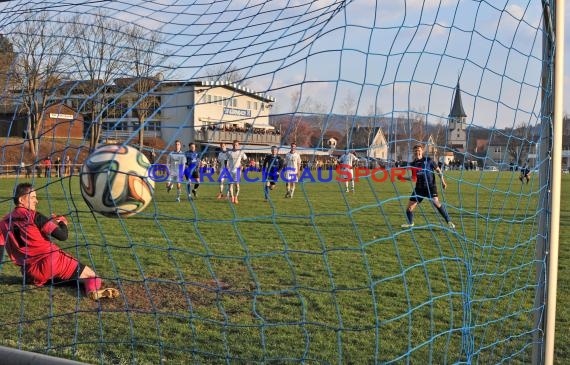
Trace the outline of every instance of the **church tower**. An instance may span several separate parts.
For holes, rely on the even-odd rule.
[[[447,146],[459,152],[465,152],[467,143],[466,136],[466,118],[467,116],[463,108],[462,103],[460,85],[458,80],[455,91],[453,103],[448,119]]]

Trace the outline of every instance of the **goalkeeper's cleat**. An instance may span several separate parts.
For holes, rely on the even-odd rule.
[[[345,193],[349,193],[349,189],[347,189],[346,188]]]
[[[107,288],[103,289],[97,290],[87,293],[88,298],[92,300],[96,301],[102,298],[106,298],[113,299],[119,297],[120,293],[118,289],[112,288]]]
[[[402,224],[401,227],[402,228],[409,228],[414,227],[414,223],[404,223],[406,224]]]
[[[448,226],[450,229],[454,229],[456,228],[454,224],[453,222],[452,224],[451,220],[449,223],[448,221]]]

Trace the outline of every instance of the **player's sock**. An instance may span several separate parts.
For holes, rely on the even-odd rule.
[[[269,199],[269,186],[265,185],[267,186],[264,186],[264,195],[266,200]]]
[[[409,224],[412,224],[413,222],[413,216],[414,216],[412,211],[407,209],[406,212],[406,216]]]
[[[99,277],[92,277],[90,278],[82,279],[83,281],[85,292],[88,293],[101,289],[102,281]]]
[[[436,207],[439,212],[446,221],[446,222],[450,222],[451,220],[443,205],[439,206],[441,207]]]
[[[295,188],[296,187],[292,187],[291,189],[290,196],[292,198],[294,194]]]

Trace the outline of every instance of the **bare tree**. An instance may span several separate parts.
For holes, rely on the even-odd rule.
[[[12,43],[4,35],[0,34],[0,95],[7,95],[6,90],[11,90],[11,86],[14,82],[12,72],[13,65],[16,58],[13,47]],[[5,101],[3,97],[0,104],[4,104]]]
[[[345,133],[346,143],[345,148],[351,148],[350,144],[351,134],[350,132],[352,128],[352,122],[354,115],[356,112],[356,102],[354,96],[349,92],[344,99],[342,103],[342,110],[345,115]]]
[[[64,79],[65,59],[68,53],[71,42],[70,38],[61,35],[61,23],[45,12],[32,12],[31,17],[17,26],[11,33],[13,46],[18,55],[15,65],[15,81],[21,93],[22,101],[21,105],[28,116],[27,133],[30,151],[33,156],[37,158],[39,137],[42,129],[43,114],[51,99],[53,89]]]
[[[112,81],[125,71],[126,59],[123,47],[126,41],[126,36],[121,30],[120,23],[105,17],[102,13],[97,13],[93,19],[78,16],[72,21],[69,30],[69,35],[73,37],[73,45],[79,56],[73,58],[73,65],[81,81],[81,90],[85,95],[86,102],[84,109],[87,115],[87,120],[91,122],[90,135],[90,151],[95,148],[101,136],[102,116],[101,111],[108,97],[108,88]]]
[[[511,135],[508,141],[507,148],[507,152],[512,161],[517,164],[520,165],[528,159],[528,155],[530,148],[532,136],[530,136],[529,129],[524,123],[520,123],[516,128],[512,129],[505,129],[505,132],[510,132]]]
[[[410,123],[411,124],[410,129],[410,137],[416,141],[421,142],[425,142],[427,137],[426,128],[426,123],[425,119],[423,115],[418,113],[414,113],[412,119]]]
[[[133,77],[130,81],[129,88],[136,96],[136,100],[133,106],[138,122],[139,130],[138,134],[139,149],[143,150],[144,144],[144,126],[147,118],[154,113],[159,104],[158,98],[151,93],[159,81],[158,76],[163,68],[158,64],[159,50],[161,43],[161,39],[158,32],[145,32],[141,27],[134,25],[127,32],[127,47],[126,54]]]

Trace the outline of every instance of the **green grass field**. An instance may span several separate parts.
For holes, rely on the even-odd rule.
[[[401,230],[411,183],[373,183],[368,180],[358,182],[356,194],[346,194],[338,183],[308,183],[297,188],[294,199],[284,199],[284,184],[272,192],[272,203],[264,202],[261,184],[243,184],[238,207],[215,199],[217,185],[202,184],[197,201],[176,203],[174,191],[167,195],[163,184],[158,185],[153,204],[140,214],[125,220],[108,219],[88,211],[79,192],[77,177],[51,182],[41,179],[35,181],[40,201],[38,211],[70,214],[70,239],[59,246],[99,272],[107,284],[120,288],[122,298],[97,304],[80,295],[76,286],[34,288],[23,284],[18,268],[8,262],[2,264],[0,279],[0,327],[3,345],[94,363],[139,364],[235,363],[270,362],[341,363],[408,362],[455,363],[529,363],[532,346],[536,260],[535,253],[538,222],[545,209],[539,200],[537,175],[529,185],[522,185],[511,172],[448,172],[448,188],[443,196],[458,230],[448,230],[438,213],[425,201],[416,212],[416,228]],[[562,205],[556,356],[557,364],[570,363],[568,320],[570,255],[563,245],[570,240],[570,210],[567,197]],[[1,212],[8,213],[15,179],[0,179]],[[570,176],[564,175],[563,191],[570,189]]]

